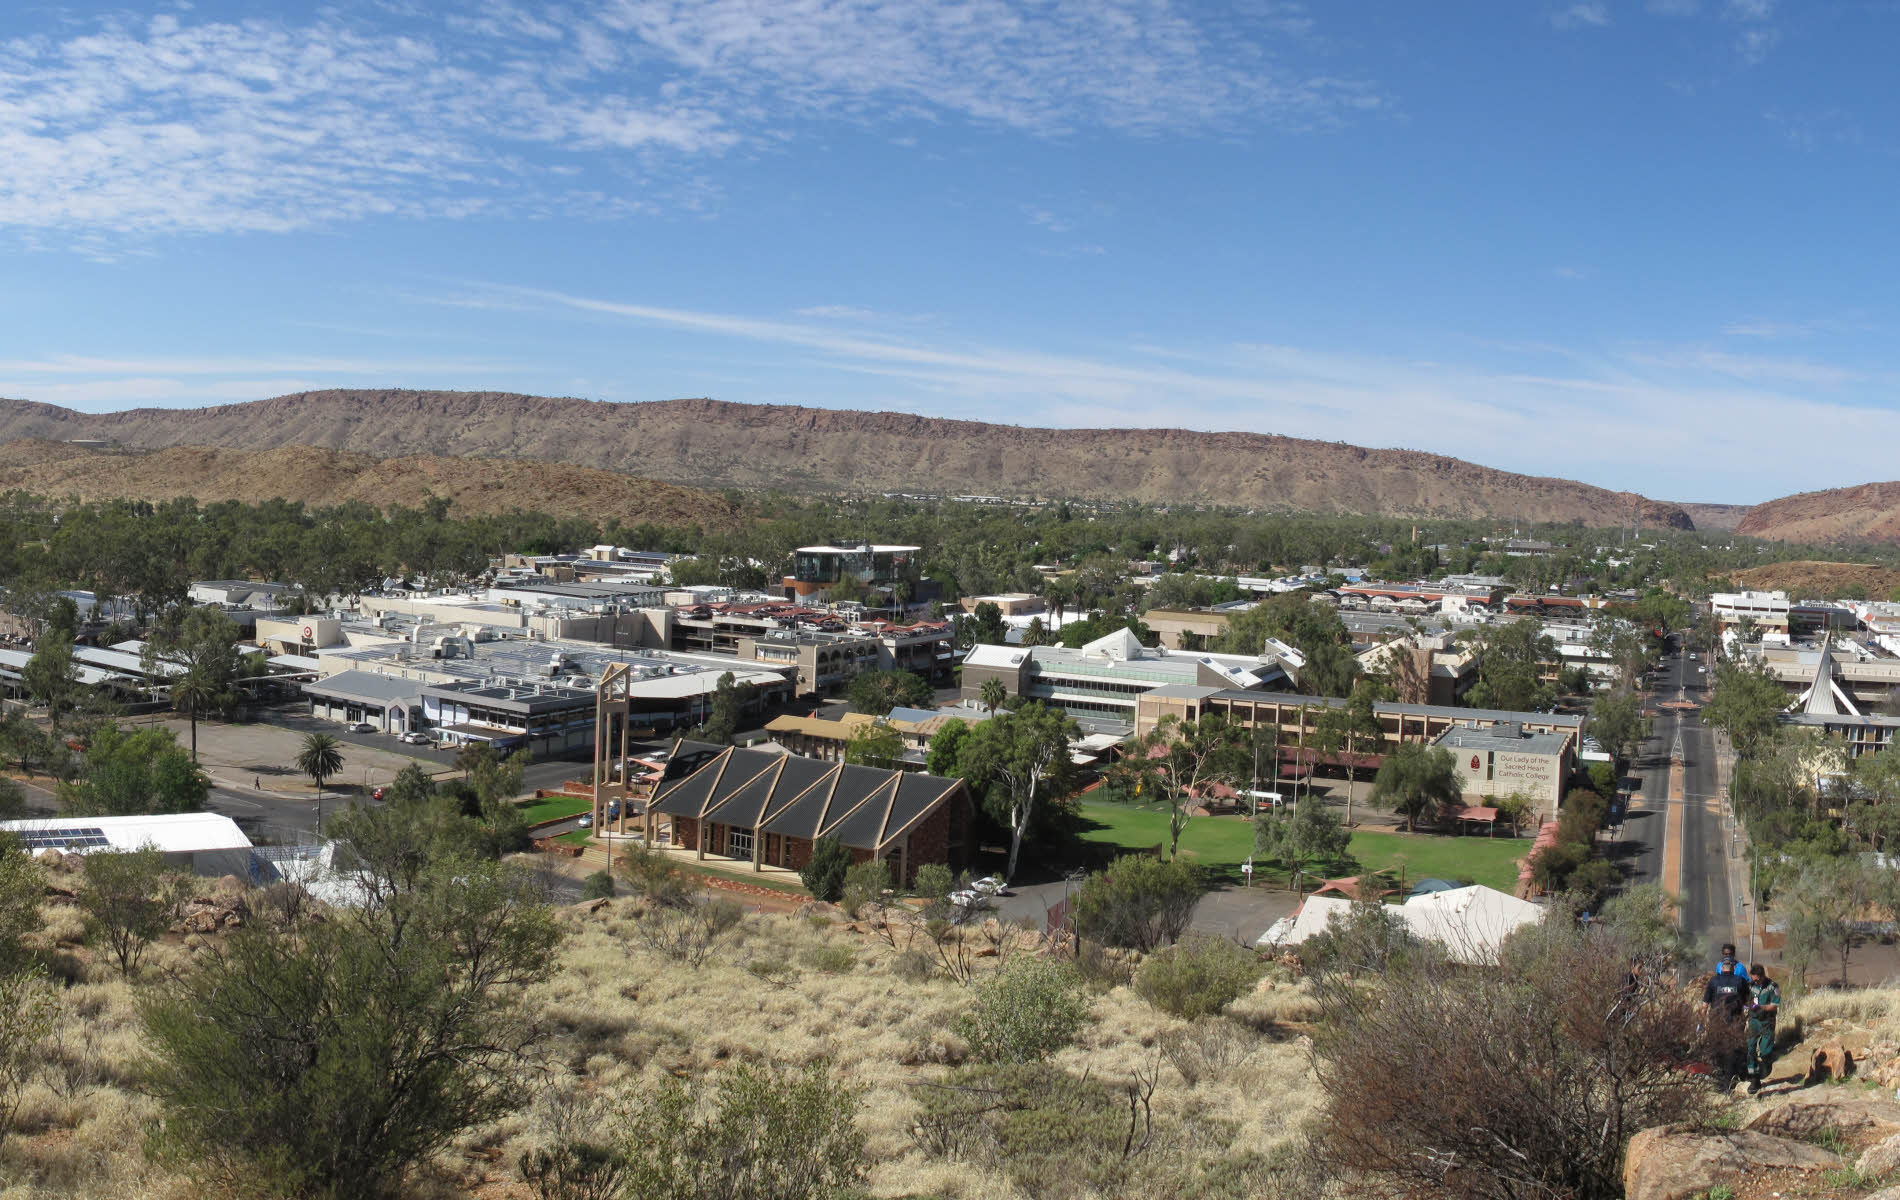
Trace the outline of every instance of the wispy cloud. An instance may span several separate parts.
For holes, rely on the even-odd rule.
[[[512,365],[496,361],[437,359],[352,359],[304,356],[269,357],[155,357],[125,358],[79,355],[53,355],[37,358],[0,359],[0,395],[25,396],[45,402],[92,410],[137,405],[188,406],[247,400],[330,386],[408,386],[418,379],[459,380],[473,386],[517,370]]]
[[[809,318],[857,321],[869,321],[877,319],[878,315],[875,311],[865,308],[847,305],[821,305],[802,308],[795,310],[795,315]]]
[[[1381,103],[1365,83],[1277,67],[1266,46],[1308,18],[1277,5],[1211,30],[1167,0],[971,0],[953,5],[921,0],[583,0],[559,9],[465,0],[436,20],[420,5],[396,23],[376,0],[344,0],[305,21],[209,21],[188,10],[140,21],[111,17],[70,35],[17,38],[0,46],[0,227],[89,237],[219,231],[281,232],[371,217],[611,215],[691,202],[689,162],[797,136],[799,119],[975,121],[1045,137],[1088,128],[1140,135],[1265,121],[1305,129]]]
[[[1774,17],[1778,0],[1726,0],[1722,14],[1729,20],[1747,26],[1737,35],[1734,49],[1745,65],[1757,65],[1766,59],[1780,40],[1780,30],[1767,23]]]
[[[1778,382],[1829,387],[1859,382],[1866,378],[1864,373],[1850,368],[1802,359],[1769,357],[1737,354],[1705,347],[1658,351],[1651,350],[1631,352],[1630,362],[1646,366],[1714,373],[1739,379]]]
[[[1067,234],[1075,228],[1073,222],[1046,209],[1025,205],[1022,210],[1030,223],[1055,234]]]
[[[1560,30],[1570,30],[1608,27],[1611,23],[1611,18],[1607,5],[1600,2],[1572,3],[1550,14],[1551,23]]]
[[[1750,320],[1731,323],[1723,327],[1722,332],[1727,336],[1752,338],[1764,340],[1777,340],[1806,337],[1815,332],[1818,327],[1817,322],[1795,321]]]

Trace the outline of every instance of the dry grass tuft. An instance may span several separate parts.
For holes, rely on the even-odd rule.
[[[688,969],[646,947],[636,933],[642,902],[622,898],[591,915],[571,914],[558,974],[527,997],[550,1036],[537,1068],[527,1073],[537,1093],[628,1089],[638,1095],[664,1077],[715,1074],[729,1063],[770,1059],[796,1065],[827,1057],[862,1094],[861,1124],[873,1163],[869,1191],[878,1197],[934,1196],[949,1200],[1013,1200],[1024,1193],[999,1174],[923,1154],[912,1133],[922,1089],[964,1061],[969,1048],[949,1030],[974,993],[874,935],[859,935],[828,921],[751,914],[721,940],[699,969]],[[1148,1167],[1114,1190],[1116,1195],[1162,1195],[1193,1175],[1193,1164],[1229,1154],[1274,1152],[1316,1107],[1304,1043],[1293,1026],[1311,1017],[1314,1005],[1301,984],[1270,980],[1232,1006],[1215,1044],[1192,1062],[1193,1084],[1169,1062],[1167,1049],[1199,1034],[1117,985],[1091,998],[1092,1020],[1078,1044],[1056,1056],[1056,1066],[1117,1088],[1143,1074],[1157,1078],[1154,1113],[1168,1133]],[[21,1114],[29,1132],[0,1149],[0,1200],[82,1196],[113,1200],[168,1200],[204,1194],[180,1175],[143,1157],[144,1138],[158,1116],[151,1102],[131,1092],[128,1068],[142,1054],[136,996],[191,959],[195,940],[154,945],[146,970],[129,982],[102,964],[79,962],[73,985],[64,989],[62,1029]],[[532,1106],[460,1138],[411,1190],[416,1196],[454,1195],[514,1184],[513,1163],[544,1134]],[[975,959],[976,987],[1007,955]]]

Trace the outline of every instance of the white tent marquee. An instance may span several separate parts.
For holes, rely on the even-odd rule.
[[[1544,908],[1480,884],[1412,896],[1402,905],[1386,907],[1386,911],[1416,937],[1444,945],[1453,961],[1467,964],[1496,964],[1502,942],[1519,928],[1542,921]],[[1256,942],[1257,947],[1296,946],[1327,929],[1334,919],[1344,920],[1350,915],[1352,901],[1343,897],[1315,896],[1307,898],[1295,915],[1276,923]]]

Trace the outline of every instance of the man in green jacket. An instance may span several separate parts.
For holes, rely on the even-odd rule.
[[[1774,1058],[1778,1009],[1781,997],[1777,986],[1760,963],[1751,966],[1752,998],[1748,1010],[1745,1030],[1746,1064],[1749,1094],[1756,1094],[1766,1079]]]

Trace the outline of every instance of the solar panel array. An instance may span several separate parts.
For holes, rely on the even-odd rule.
[[[110,844],[101,827],[92,826],[73,826],[20,831],[18,835],[27,851],[34,852],[47,849],[66,850],[82,850],[104,847]]]

